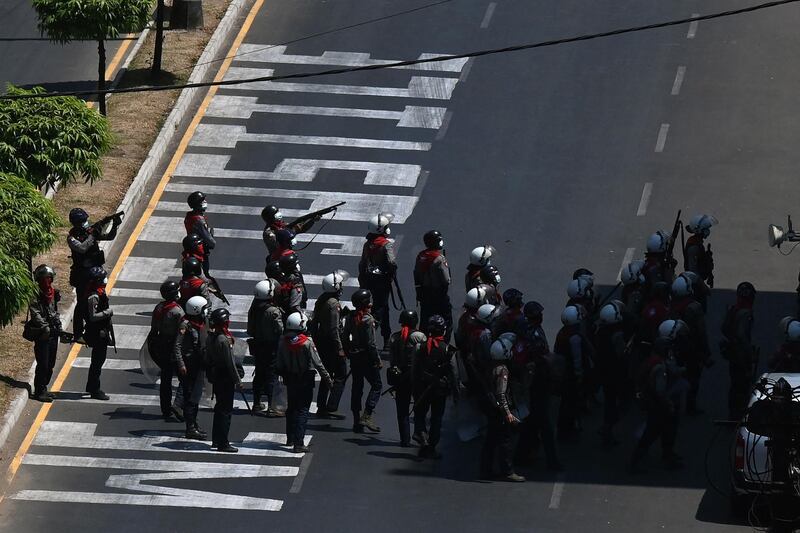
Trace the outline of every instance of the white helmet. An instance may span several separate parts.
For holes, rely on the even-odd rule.
[[[484,245],[474,248],[470,253],[470,264],[476,266],[486,266],[491,264],[491,259],[496,251],[491,245]]]
[[[209,304],[205,298],[201,296],[192,296],[187,302],[185,306],[185,313],[190,316],[204,316],[206,309]]]
[[[351,276],[345,271],[341,270],[337,270],[324,276],[322,282],[323,292],[342,292],[344,283]]]
[[[465,301],[464,306],[470,309],[477,309],[485,303],[487,295],[486,290],[482,287],[478,287],[470,289],[467,293]]]
[[[659,337],[665,337],[671,340],[673,340],[682,335],[688,334],[688,326],[683,320],[673,320],[672,319],[663,321],[659,326],[658,331]]]
[[[394,219],[394,215],[389,213],[379,213],[371,218],[368,222],[369,232],[388,236],[390,232],[389,226]]]
[[[516,341],[516,335],[513,333],[504,333],[491,345],[490,352],[491,359],[502,361],[511,359],[513,352],[513,347]]]
[[[693,216],[685,227],[689,233],[698,234],[702,234],[704,238],[709,236],[711,227],[718,224],[718,220],[713,216],[705,214]]]
[[[681,297],[692,296],[694,293],[691,277],[681,274],[673,282],[671,288],[671,292],[674,297],[683,298]]]
[[[642,272],[645,262],[640,260],[632,261],[621,270],[620,277],[621,282],[625,285],[630,285],[636,283],[645,283],[645,278]]]
[[[486,325],[488,325],[497,317],[498,307],[492,304],[482,304],[478,310],[476,317],[478,321]]]
[[[274,279],[267,279],[258,282],[254,288],[254,296],[256,300],[270,300],[273,298],[275,289],[277,284]]]
[[[667,232],[659,230],[648,238],[647,243],[647,253],[665,253],[669,246],[672,237]]]
[[[287,318],[285,328],[287,331],[300,332],[306,331],[307,325],[308,320],[304,313],[300,312],[292,312]]]
[[[617,324],[623,321],[624,304],[618,300],[613,300],[602,307],[599,314],[599,320],[601,324],[608,325]]]
[[[585,277],[580,277],[570,281],[568,285],[567,292],[570,299],[591,297],[592,286]]]
[[[561,316],[561,320],[564,325],[576,325],[580,323],[584,320],[585,316],[585,311],[582,305],[568,305],[562,312]]]
[[[800,341],[800,321],[791,316],[787,316],[780,321],[779,326],[782,333],[786,341],[793,342]]]

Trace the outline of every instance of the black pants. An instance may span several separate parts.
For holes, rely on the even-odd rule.
[[[255,365],[255,369],[253,383],[253,390],[254,404],[260,403],[262,396],[266,397],[268,403],[271,405],[273,396],[274,389],[278,381],[278,377],[275,371],[276,357],[275,352],[268,347],[259,343],[253,343]]]
[[[558,416],[558,426],[559,434],[563,436],[573,434],[580,426],[580,416],[584,394],[582,389],[574,378],[567,377],[564,382]]]
[[[76,304],[73,313],[73,322],[72,320],[73,333],[76,338],[84,333],[84,328],[86,309],[86,296],[88,288],[88,283],[87,276],[82,269],[75,273],[74,285],[76,293]]]
[[[34,382],[34,394],[46,391],[51,379],[56,360],[59,339],[54,333],[48,340],[39,340],[34,343],[34,351],[36,363]]]
[[[323,364],[330,374],[333,381],[333,388],[329,388],[327,384],[324,380],[320,382],[317,397],[318,410],[332,412],[336,412],[340,402],[344,387],[347,374],[347,362],[346,358],[339,355],[337,350],[326,347],[320,346],[319,351]]]
[[[215,398],[214,413],[212,429],[212,443],[219,446],[229,444],[229,433],[231,422],[231,417],[233,409],[235,386],[233,382],[219,380],[213,384],[213,391]]]
[[[686,378],[689,383],[689,387],[686,398],[686,410],[691,411],[696,409],[696,401],[699,391],[700,382],[703,369],[703,362],[696,358],[690,358],[686,364]]]
[[[169,360],[165,360],[159,365],[161,370],[160,377],[159,396],[162,415],[166,417],[170,415],[172,411],[172,395],[173,391],[172,386],[172,379],[174,375],[174,363]]]
[[[452,307],[448,294],[443,297],[435,298],[424,298],[420,303],[420,327],[424,330],[427,326],[428,321],[431,316],[438,315],[444,318],[447,328],[445,334],[445,340],[449,343],[453,327]]]
[[[371,292],[373,304],[373,308],[372,313],[380,325],[381,335],[386,342],[391,334],[390,315],[389,302],[391,290],[391,279],[386,282],[371,282],[366,288]]]
[[[100,378],[102,367],[106,360],[108,344],[106,340],[97,340],[92,346],[90,367],[88,373],[86,388],[86,392],[94,393],[100,390],[101,388]]]
[[[412,388],[409,382],[395,387],[395,393],[396,413],[401,444],[406,445],[410,444],[410,419],[409,415],[412,393]]]
[[[545,454],[547,465],[551,467],[556,466],[559,462],[555,440],[555,434],[554,425],[550,413],[550,397],[549,393],[538,391],[532,391],[530,399],[530,414],[523,422],[520,428],[520,437],[516,453],[519,458],[526,458],[541,442]]]
[[[288,375],[284,377],[287,391],[286,429],[287,441],[299,445],[303,445],[306,432],[307,423],[309,418],[309,410],[313,396],[315,380],[315,372],[309,372],[303,375]]]
[[[488,417],[488,424],[486,436],[481,453],[480,464],[480,469],[482,477],[490,477],[494,472],[495,456],[498,451],[501,470],[501,475],[510,475],[513,471],[513,459],[512,455],[513,449],[512,442],[514,428],[497,413],[490,413]]]
[[[426,431],[427,424],[426,420],[428,412],[430,411],[430,425],[428,438],[428,442],[431,447],[435,447],[440,442],[441,429],[442,421],[445,410],[447,396],[438,391],[431,391],[423,398],[417,398],[415,401],[414,411],[415,433],[420,433]]]
[[[371,386],[364,404],[364,409],[366,413],[371,414],[374,410],[379,400],[382,389],[382,383],[380,371],[376,366],[376,361],[371,360],[365,355],[356,355],[351,358],[352,383],[351,392],[351,409],[357,424],[362,408],[362,399],[365,380]]]
[[[186,425],[187,431],[197,427],[197,416],[199,405],[202,395],[204,376],[202,369],[196,364],[188,364],[186,376],[180,376],[180,380],[183,399],[183,414]]]
[[[621,379],[617,379],[612,376],[604,376],[602,379],[602,387],[604,399],[603,412],[603,423],[605,427],[610,429],[619,421],[620,415],[620,404],[623,393],[623,386]]]
[[[654,442],[660,438],[662,446],[662,454],[666,456],[670,455],[673,451],[677,431],[678,419],[677,408],[671,413],[666,406],[658,405],[653,403],[647,407],[647,417],[645,430],[637,445],[636,454],[642,457]]]
[[[748,405],[749,400],[754,379],[753,372],[753,365],[751,361],[740,354],[732,350],[729,359],[729,367],[730,385],[728,399],[729,413],[737,419],[741,417]]]

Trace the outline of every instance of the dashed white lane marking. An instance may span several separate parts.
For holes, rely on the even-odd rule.
[[[690,22],[689,28],[687,34],[687,39],[692,39],[695,37],[698,27],[699,21],[694,21]],[[699,17],[699,13],[694,13],[693,12],[692,17]]]
[[[621,281],[621,275],[622,269],[632,261],[635,252],[635,248],[627,248],[622,261],[621,266],[616,279],[618,283]]]
[[[563,476],[559,475],[555,483],[554,484],[550,502],[549,509],[557,509],[559,508],[565,485]]]
[[[306,453],[303,458],[300,465],[299,470],[290,488],[289,492],[293,494],[297,494],[301,491],[304,480],[310,466],[311,462],[313,458],[313,453]]]
[[[676,74],[671,93],[671,95],[679,95],[685,75],[686,70],[686,66],[678,66]]]
[[[659,153],[663,152],[665,145],[670,125],[666,123],[661,125],[659,132],[655,148],[655,152]]]
[[[440,128],[435,137],[437,141],[444,139],[450,124],[452,117],[452,111],[447,111],[444,116],[443,122]]]
[[[492,18],[495,10],[497,6],[497,2],[491,2],[487,7],[485,14],[480,26],[481,29],[485,29],[489,27]]]
[[[647,182],[644,186],[641,197],[637,212],[637,216],[645,216],[650,200],[652,192],[653,186],[653,182]]]

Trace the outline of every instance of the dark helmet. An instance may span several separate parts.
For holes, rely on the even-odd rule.
[[[217,308],[212,311],[209,318],[209,321],[212,326],[220,326],[226,324],[230,319],[230,312],[225,308]]]
[[[510,288],[503,292],[502,298],[504,303],[509,307],[517,307],[522,306],[523,300],[523,293],[517,289],[513,288]]]
[[[262,209],[261,216],[265,223],[270,224],[274,223],[276,219],[275,216],[279,211],[277,207],[273,205],[268,205]]]
[[[403,326],[414,328],[417,326],[419,317],[416,311],[408,309],[404,309],[400,314],[399,319],[399,324]]]
[[[179,283],[175,281],[169,280],[162,283],[160,287],[160,293],[162,297],[166,300],[177,300],[179,293]]]
[[[95,282],[99,282],[104,280],[107,276],[107,272],[103,267],[99,266],[94,266],[89,269],[88,274],[90,280]]]
[[[292,253],[287,254],[280,257],[279,262],[280,269],[283,274],[288,275],[294,273],[297,269],[299,262],[299,258],[296,253],[292,252]]]
[[[265,273],[268,278],[275,279],[280,279],[283,277],[283,273],[281,270],[280,262],[276,260],[266,262]]]
[[[46,277],[50,277],[52,281],[55,277],[55,271],[49,265],[42,264],[37,267],[34,271],[34,280],[38,282],[42,279]]]
[[[589,270],[585,268],[581,267],[582,268],[579,268],[574,271],[572,279],[574,280],[584,276],[593,277],[594,273]]]
[[[482,283],[491,284],[495,284],[499,283],[499,270],[493,265],[486,265],[480,270],[479,278]]]
[[[427,330],[430,335],[435,336],[443,336],[447,328],[446,323],[444,319],[441,315],[434,315],[429,318],[427,326]]]
[[[287,229],[279,229],[275,234],[278,245],[285,249],[289,249],[293,248],[293,242],[295,235],[293,232]]]
[[[736,291],[737,297],[742,299],[749,300],[754,300],[756,294],[756,290],[752,283],[746,281],[739,284]]]
[[[70,222],[73,226],[77,227],[81,226],[84,222],[88,220],[89,216],[87,212],[83,209],[77,207],[70,210],[68,217]]]
[[[202,269],[202,264],[197,258],[193,257],[189,257],[183,261],[182,268],[182,272],[183,276],[200,276]]]
[[[366,289],[360,288],[352,294],[351,300],[356,309],[360,309],[364,308],[371,303],[372,299],[372,295],[370,291]]]
[[[429,249],[441,249],[443,246],[443,239],[442,235],[439,231],[435,230],[430,230],[424,234],[423,239],[425,246]]]
[[[541,304],[535,301],[529,301],[524,305],[523,312],[524,315],[530,317],[539,317],[542,315],[544,308]]]
[[[196,250],[203,242],[202,238],[198,235],[194,233],[190,233],[183,239],[182,243],[184,251],[188,251],[191,252]]]
[[[188,205],[193,209],[197,210],[202,208],[201,204],[206,200],[206,196],[203,192],[199,191],[194,191],[188,196],[187,201]]]

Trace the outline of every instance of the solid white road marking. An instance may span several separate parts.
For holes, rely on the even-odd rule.
[[[293,55],[286,54],[287,45],[270,45],[242,44],[237,52],[237,61],[311,65],[355,66],[385,65],[403,60],[390,60],[372,59],[370,53],[329,51],[324,52],[321,56]],[[390,68],[426,71],[447,72],[459,72],[466,62],[464,58],[454,60]],[[419,59],[428,59],[440,55],[432,53],[420,54]]]
[[[354,138],[344,137],[295,135],[256,133],[248,133],[246,126],[234,125],[201,124],[197,128],[190,142],[190,146],[209,148],[235,148],[237,143],[245,142],[330,146],[370,149],[422,151],[430,150],[431,144],[426,142],[406,141],[399,141],[388,139]]]
[[[616,279],[618,284],[621,280],[621,275],[622,269],[632,261],[635,252],[635,248],[627,248],[622,261],[621,266]]]
[[[665,145],[670,125],[664,122],[660,127],[656,144],[655,151],[658,153],[663,152]]]
[[[441,107],[411,106],[405,106],[404,111],[397,111],[373,109],[303,106],[268,104],[258,104],[258,97],[219,95],[213,98],[205,117],[220,118],[251,119],[253,113],[262,113],[327,116],[387,120],[397,121],[397,127],[438,129],[441,125],[446,109]]]
[[[310,466],[311,462],[313,458],[313,453],[306,453],[303,458],[300,465],[299,470],[291,486],[289,492],[293,494],[297,494],[301,491],[304,480]]]
[[[671,93],[671,95],[679,95],[685,75],[686,70],[686,66],[678,66],[676,74]]]
[[[459,77],[459,81],[463,83],[466,82],[470,72],[474,63],[474,58],[469,58],[468,62],[467,62],[462,71]]]
[[[452,117],[452,111],[448,111],[445,113],[444,120],[442,126],[437,133],[435,137],[437,141],[444,139],[450,124]]]
[[[559,508],[565,485],[563,476],[559,475],[555,483],[554,484],[550,502],[549,509],[557,509]]]
[[[699,21],[694,21],[690,22],[689,28],[687,34],[687,39],[693,39],[695,36],[697,32]],[[693,12],[692,17],[698,17],[701,16],[697,13],[694,13]]]
[[[637,216],[644,216],[647,210],[651,196],[653,187],[653,183],[647,181],[643,188],[642,194],[639,205],[637,211]]]
[[[489,27],[492,17],[497,6],[497,2],[491,2],[487,7],[486,11],[480,26],[481,29],[485,29]]]
[[[237,90],[250,90],[301,93],[315,93],[404,98],[412,98],[449,100],[458,81],[460,81],[456,78],[413,76],[406,88],[373,86],[362,86],[327,84],[262,81],[245,83],[233,87]],[[225,80],[239,80],[252,78],[254,73],[252,69],[233,67],[226,73]],[[258,71],[260,75],[267,76],[272,75],[272,71],[268,69]]]

